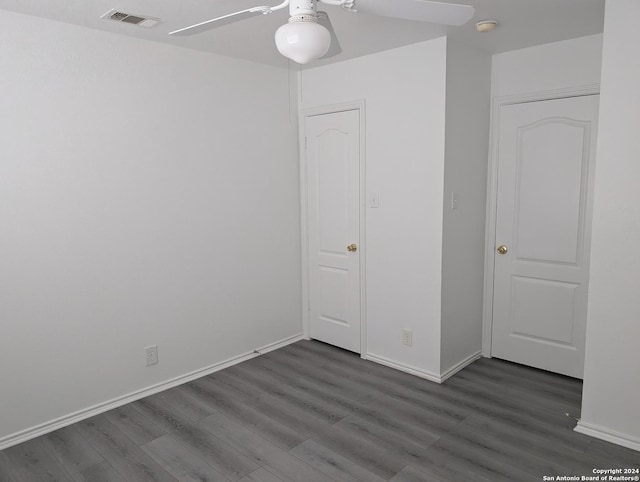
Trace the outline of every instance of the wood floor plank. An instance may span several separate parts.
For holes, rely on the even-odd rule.
[[[387,454],[402,462],[417,468],[432,479],[436,480],[440,478],[445,481],[453,480],[463,482],[474,480],[473,475],[459,469],[454,460],[448,460],[442,457],[434,457],[433,453],[429,452],[429,446],[419,445],[401,434],[389,432],[381,429],[375,425],[355,417],[349,417],[334,426],[347,432],[354,433],[374,446],[382,449]]]
[[[292,454],[274,446],[267,441],[248,429],[221,414],[213,414],[202,422],[206,429],[222,437],[255,463],[265,468],[270,472],[285,481],[296,482],[300,481],[311,482],[327,482],[332,481],[330,477],[298,459]]]
[[[193,422],[174,413],[170,404],[159,398],[144,399],[134,403],[135,408],[139,410],[144,414],[171,434],[177,440],[199,455],[203,460],[231,480],[237,480],[256,470],[258,466],[225,441],[217,437],[202,427],[202,422]]]
[[[596,465],[602,468],[633,468],[640,469],[640,452],[604,441],[594,438],[585,453],[586,458],[592,465]],[[584,468],[588,468],[587,463]]]
[[[236,378],[229,376],[223,371],[221,371],[194,381],[189,383],[185,388],[189,388],[194,386],[208,389],[227,398],[247,402],[258,398],[259,394],[246,384],[238,384]]]
[[[307,440],[289,452],[308,464],[325,473],[337,482],[355,482],[359,481],[376,482],[383,482],[387,480],[374,474],[363,467],[311,440]]]
[[[366,405],[341,393],[333,387],[318,383],[314,380],[305,376],[298,376],[286,370],[279,369],[268,362],[264,363],[264,359],[254,359],[251,368],[254,373],[265,380],[283,384],[286,387],[304,394],[311,399],[320,401],[341,411],[349,414],[353,414],[362,410]]]
[[[203,403],[208,403],[219,412],[253,430],[276,445],[287,450],[299,444],[308,437],[295,429],[284,425],[277,421],[270,418],[260,411],[250,406],[223,393],[216,386],[205,383],[191,383],[184,386],[190,395]]]
[[[357,433],[346,431],[337,424],[321,432],[314,435],[311,439],[334,452],[335,452],[357,464],[367,468],[371,472],[382,478],[388,479],[404,468],[405,463],[392,453],[385,450],[381,447],[371,442],[366,438]]]
[[[173,412],[177,417],[186,419],[195,422],[201,420],[215,412],[211,406],[200,402],[189,396],[185,387],[179,386],[166,391],[161,392],[148,398],[151,400],[161,400],[172,407]]]
[[[315,410],[304,405],[300,405],[293,401],[282,398],[275,397],[261,390],[247,381],[244,381],[239,378],[221,374],[220,378],[225,380],[228,385],[236,387],[239,390],[245,391],[250,395],[241,401],[259,411],[270,418],[276,420],[289,428],[307,436],[318,431],[323,429],[331,423],[315,416]]]
[[[443,418],[455,423],[458,423],[465,419],[473,412],[467,408],[452,404],[437,398],[416,393],[415,391],[394,385],[390,385],[385,392],[385,398],[399,401],[405,404],[411,405],[415,408],[428,411],[438,417]]]
[[[67,472],[41,438],[37,438],[6,449],[2,452],[5,460],[8,466],[8,471],[16,482],[42,482],[67,481],[72,480],[71,474]]]
[[[349,413],[333,404],[328,404],[317,398],[309,395],[303,391],[297,390],[285,384],[277,384],[274,379],[267,378],[256,373],[252,366],[246,366],[244,367],[238,367],[233,373],[237,373],[238,378],[246,383],[250,383],[264,392],[274,397],[292,404],[308,413],[311,416],[315,416],[328,423],[332,424],[346,417]]]
[[[570,413],[575,414],[580,409],[575,404],[556,399],[550,396],[531,392],[524,393],[523,391],[513,387],[506,387],[490,381],[488,379],[470,375],[466,372],[462,371],[450,380],[449,386],[465,386],[473,389],[492,397],[499,396],[504,398],[510,401],[522,410],[530,407],[538,411],[543,410],[553,414],[561,414]]]
[[[401,430],[389,430],[379,425],[376,421],[366,420],[356,416],[351,416],[337,423],[335,427],[352,434],[367,441],[373,445],[381,448],[409,464],[417,460],[421,460],[428,447],[434,444],[440,437],[435,438],[428,443],[418,442]]]
[[[550,438],[574,447],[579,451],[584,451],[591,441],[589,437],[573,432],[575,421],[563,414],[553,413],[530,406],[521,406],[518,402],[506,397],[501,400],[499,394],[480,392],[470,386],[447,386],[450,391],[445,394],[443,398],[453,404],[460,404],[466,406],[474,413],[509,424],[514,427],[546,438]]]
[[[303,359],[311,361],[315,360],[320,367],[329,363],[334,363],[343,366],[353,367],[367,373],[376,369],[367,361],[362,359],[360,355],[346,350],[335,350],[335,347],[320,342],[304,340],[286,347],[281,351],[299,356]]]
[[[40,438],[61,464],[74,479],[82,479],[80,472],[94,465],[101,463],[104,459],[84,438],[75,426],[70,426],[55,431],[45,435]]]
[[[171,435],[165,435],[145,444],[141,448],[154,459],[168,472],[180,481],[191,482],[206,482],[210,481],[219,482],[227,482],[230,480],[209,465],[184,445],[178,442]]]
[[[223,374],[217,374],[216,379],[202,380],[202,386],[206,386],[211,392],[221,395],[231,394],[232,399],[236,405],[240,404],[251,408],[263,415],[300,434],[306,439],[317,429],[326,423],[314,417],[308,417],[309,413],[292,404],[263,392],[256,387],[235,377]],[[239,396],[240,392],[245,396]]]
[[[466,425],[462,425],[458,430],[443,437],[438,443],[442,444],[445,441],[452,441],[478,453],[484,458],[489,458],[495,462],[510,466],[517,460],[517,470],[526,473],[539,480],[546,474],[570,474],[572,470],[571,466],[567,464],[567,459],[551,458],[542,457],[515,444],[509,443],[500,438]]]
[[[166,434],[167,432],[136,410],[132,405],[128,404],[105,413],[106,418],[135,443],[141,445],[160,437]]]
[[[279,353],[279,351],[269,353],[271,356],[267,359],[265,355],[265,362],[276,363],[280,366],[282,370],[286,370],[303,377],[306,377],[321,385],[328,387],[337,392],[363,403],[367,403],[378,395],[376,392],[365,385],[356,381],[352,381],[347,379],[341,375],[337,377],[327,373],[324,367],[301,363],[296,359],[291,359],[288,353]]]
[[[567,383],[549,383],[548,380],[542,380],[523,377],[521,373],[517,374],[511,371],[501,371],[496,369],[500,364],[473,363],[467,367],[466,373],[473,375],[487,377],[498,384],[509,387],[516,387],[526,392],[533,392],[540,393],[566,401],[570,403],[579,405],[581,401],[581,384]]]
[[[421,446],[428,446],[432,444],[439,438],[441,431],[439,432],[426,425],[415,422],[412,417],[406,415],[398,415],[398,413],[390,413],[378,407],[374,406],[370,408],[368,407],[360,411],[356,416],[372,425],[391,433],[398,435],[410,440],[414,443]]]
[[[386,382],[376,377],[366,376],[362,374],[370,374],[377,368],[374,363],[357,358],[357,363],[339,363],[328,359],[324,364],[317,368],[311,368],[315,373],[320,372],[326,379],[333,380],[339,380],[344,385],[357,388],[364,393],[369,393],[371,398],[377,397],[380,393],[384,393],[386,386]]]
[[[321,391],[325,393],[329,393],[344,399],[349,400],[361,405],[365,405],[374,399],[376,395],[372,390],[350,383],[349,380],[342,378],[333,378],[321,370],[315,371],[307,367],[299,367],[291,365],[287,362],[272,358],[261,357],[256,361],[256,365],[272,374],[287,374],[290,378],[289,384],[296,383],[296,385]]]
[[[542,436],[536,432],[516,427],[499,419],[478,415],[472,415],[463,422],[463,426],[468,426],[488,436],[520,448],[530,453],[560,464],[564,464],[568,467],[575,468],[582,467],[584,459],[584,448],[577,444],[573,444],[547,436]]]
[[[455,467],[458,470],[464,470],[467,477],[484,480],[488,482],[527,482],[540,481],[542,477],[535,477],[509,464],[487,457],[487,452],[472,444],[447,439],[443,438],[429,448],[427,455],[436,464],[451,470]]]
[[[292,345],[288,345],[278,350],[273,351],[264,356],[271,357],[279,357],[285,355],[291,358],[300,365],[309,366],[321,366],[324,362],[324,360],[318,360],[312,357],[305,353],[301,353],[295,349],[294,345],[298,345],[301,343],[299,342]]]
[[[473,363],[479,367],[487,367],[493,372],[497,374],[507,374],[513,377],[523,379],[535,384],[542,384],[543,386],[554,387],[560,390],[568,390],[578,395],[582,394],[582,381],[574,378],[560,375],[554,373],[515,363],[501,360],[496,358],[485,358],[483,357]]]
[[[447,482],[453,481],[460,482],[493,482],[491,479],[479,474],[468,464],[460,463],[455,456],[438,449],[433,450],[430,448],[425,454],[413,461],[413,465],[418,471],[435,479],[440,479]]]
[[[10,462],[9,458],[5,455],[3,451],[0,451],[0,482],[16,482],[10,472]]]
[[[146,481],[175,481],[175,479],[125,435],[102,414],[76,424],[84,437],[113,467],[119,473],[127,480]]]
[[[85,469],[80,473],[80,477],[78,480],[85,482],[127,482],[113,467],[109,462],[103,460],[103,462]]]
[[[263,468],[260,468],[242,479],[238,482],[284,482],[282,480]]]
[[[407,466],[400,472],[390,479],[390,482],[448,482],[433,475],[429,474],[423,470],[417,469],[411,466]]]
[[[423,433],[426,434],[423,442],[428,443],[433,437],[454,432],[460,422],[452,420],[437,413],[435,414],[427,409],[422,409],[415,406],[396,399],[392,399],[388,397],[381,397],[370,405],[372,409],[376,410],[380,413],[384,413],[387,418],[397,421],[407,433],[419,440]]]

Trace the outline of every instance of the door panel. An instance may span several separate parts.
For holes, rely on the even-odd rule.
[[[498,155],[498,176],[496,244],[507,246],[506,254],[496,254],[494,272],[494,309],[492,339],[492,356],[580,378],[583,371],[590,239],[591,195],[593,178],[598,107],[598,96],[585,96],[554,100],[508,105],[501,107]]]
[[[353,243],[359,248],[360,218],[360,193],[359,110],[348,111],[305,117],[308,214],[309,252],[309,289],[310,337],[360,353],[360,250],[350,252],[347,247]]]
[[[512,276],[511,333],[526,338],[564,345],[571,345],[573,337],[573,321],[575,317],[575,301],[577,284],[540,279]]]
[[[320,287],[319,300],[318,315],[321,320],[342,324],[348,327],[350,318],[348,297],[344,294],[349,292],[349,281],[350,274],[348,269],[340,269],[323,266],[319,266],[319,281],[318,286]]]
[[[580,212],[587,187],[583,174],[588,172],[588,150],[584,149],[585,136],[589,128],[589,122],[577,122],[560,118],[551,118],[519,129],[518,143],[516,147],[516,174],[517,178],[515,215],[516,231],[515,247],[517,259],[546,262],[557,262],[574,264],[578,263],[578,249],[582,242],[581,224],[583,217]],[[539,226],[546,226],[550,229],[540,230]],[[540,194],[544,185],[544,195]]]

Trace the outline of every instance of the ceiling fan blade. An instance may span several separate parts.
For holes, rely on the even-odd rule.
[[[255,7],[252,8],[229,14],[202,22],[186,27],[170,32],[169,35],[178,36],[187,36],[197,34],[202,32],[246,19],[254,16],[261,15],[270,10],[270,7]]]
[[[329,49],[325,55],[321,59],[332,57],[338,55],[342,53],[342,49],[333,26],[327,13],[326,12],[318,11],[317,14],[318,19],[318,23],[325,27],[330,32],[331,36],[331,43]]]
[[[438,2],[425,0],[355,0],[355,10],[361,13],[419,21],[435,23],[447,25],[458,26],[465,24],[473,17],[475,10],[473,6]]]

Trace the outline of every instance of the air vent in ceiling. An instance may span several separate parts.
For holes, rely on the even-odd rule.
[[[150,28],[156,26],[163,21],[157,18],[149,17],[127,13],[112,9],[101,17],[102,18],[135,25],[146,28]]]

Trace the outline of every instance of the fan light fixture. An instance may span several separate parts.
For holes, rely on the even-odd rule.
[[[306,64],[323,56],[327,53],[331,43],[331,34],[325,27],[319,24],[316,16],[312,15],[297,15],[291,17],[287,23],[278,28],[275,34],[275,41],[278,51],[284,56],[300,64]]]
[[[448,3],[438,0],[434,1],[430,0],[282,0],[280,4],[273,6],[257,6],[220,16],[169,32],[169,35],[189,36],[256,16],[270,14],[289,7],[290,21],[278,29],[275,35],[276,47],[282,55],[300,64],[306,64],[317,59],[333,57],[340,54],[342,50],[335,31],[326,12],[316,10],[318,2],[337,7],[354,14],[361,13],[396,18],[457,26],[465,24],[473,17],[475,10],[473,6]]]

